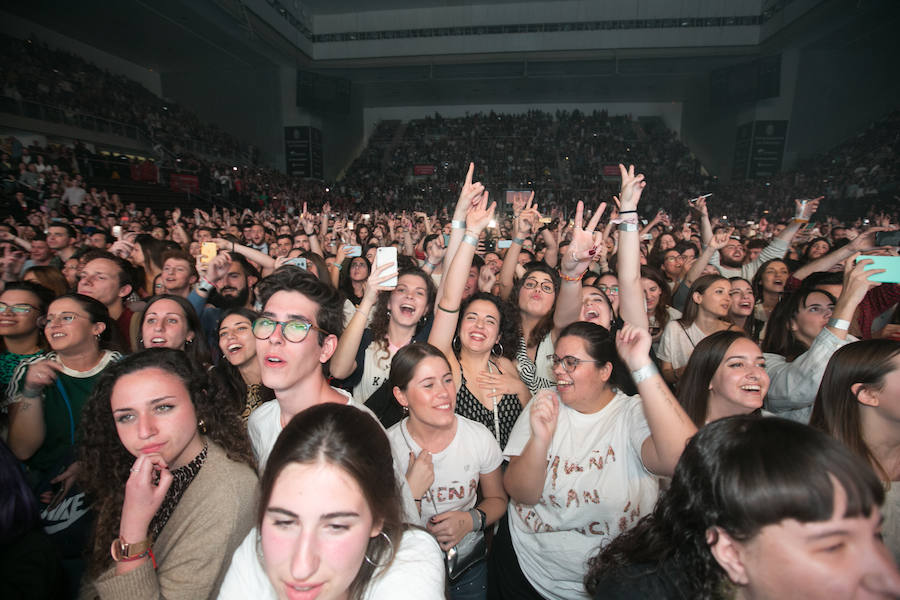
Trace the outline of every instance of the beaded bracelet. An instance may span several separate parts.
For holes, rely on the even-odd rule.
[[[561,272],[559,274],[560,278],[565,281],[573,282],[577,282],[582,280],[587,270],[587,269],[576,277],[570,277]]]

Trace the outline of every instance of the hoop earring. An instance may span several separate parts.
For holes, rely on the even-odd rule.
[[[376,568],[380,568],[385,566],[390,563],[390,558],[394,552],[393,544],[389,536],[382,530],[379,534],[379,536],[383,536],[388,543],[389,547],[389,559],[380,564],[376,563],[370,559],[367,553],[365,555],[365,561],[371,565]]]
[[[198,422],[198,430],[203,434],[207,433],[207,427],[204,420],[200,419]]]
[[[461,347],[461,343],[458,335],[455,335],[451,343],[452,350],[453,349],[456,353],[460,352]]]
[[[492,348],[491,353],[498,357],[499,357],[503,356],[504,350],[502,343],[498,341]],[[499,351],[496,350],[499,345]]]

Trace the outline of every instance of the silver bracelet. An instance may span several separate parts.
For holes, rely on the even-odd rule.
[[[471,245],[477,248],[478,242],[478,238],[472,235],[468,234],[464,235],[464,236],[462,241]]]
[[[465,229],[467,223],[463,220],[451,220],[451,225],[453,229]]]
[[[640,230],[636,224],[632,223],[623,222],[618,225],[618,230],[628,232],[637,232]]]
[[[638,369],[630,372],[635,384],[638,384],[658,374],[658,370],[654,363],[651,362],[646,365]]]
[[[828,322],[827,321],[827,326],[835,329],[844,331],[848,331],[850,326],[850,321],[842,319],[834,318],[830,318]]]

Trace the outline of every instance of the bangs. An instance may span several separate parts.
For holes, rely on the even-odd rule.
[[[847,504],[843,518],[867,517],[884,502],[884,489],[870,466],[841,446],[838,442],[811,428],[794,423],[789,427],[771,427],[772,421],[781,419],[762,418],[770,427],[756,428],[753,447],[734,445],[724,449],[723,463],[730,464],[729,477],[715,477],[719,484],[712,492],[718,496],[715,505],[723,508],[720,523],[736,537],[745,539],[753,536],[763,527],[789,518],[801,522],[818,522],[830,520],[834,515],[835,482],[846,492]]]

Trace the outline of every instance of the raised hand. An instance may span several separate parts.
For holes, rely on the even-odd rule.
[[[639,202],[643,190],[646,185],[643,174],[635,174],[634,165],[630,165],[627,170],[623,164],[619,164],[619,169],[621,177],[621,185],[619,197],[620,203],[620,210],[635,210]]]
[[[574,227],[570,244],[561,261],[561,271],[568,277],[577,277],[588,268],[602,242],[602,232],[595,231],[600,219],[607,206],[605,202],[601,203],[586,226],[583,225],[584,202],[578,201],[574,221]]]
[[[720,229],[716,232],[710,240],[708,245],[718,251],[725,247],[728,243],[735,229],[734,227],[729,227]]]
[[[478,280],[478,288],[480,292],[491,293],[496,282],[496,274],[490,266],[484,264],[480,270]]]
[[[645,366],[651,362],[650,353],[652,338],[648,330],[626,323],[622,329],[616,334],[616,346],[618,353],[629,369],[633,371]]]
[[[795,199],[795,219],[805,221],[809,221],[811,217],[815,214],[820,203],[824,196],[822,196],[809,200],[803,200]]]
[[[496,203],[491,203],[488,207],[488,192],[484,191],[469,207],[466,216],[466,230],[474,234],[480,234],[494,217],[496,207]]]
[[[533,204],[534,196],[534,192],[531,192],[529,197],[523,209],[516,219],[515,224],[517,236],[523,239],[529,237],[536,228],[541,218],[537,205]]]

